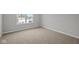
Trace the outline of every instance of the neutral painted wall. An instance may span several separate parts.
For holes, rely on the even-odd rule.
[[[42,25],[47,28],[53,30],[54,30],[58,32],[59,32],[72,36],[79,38],[79,15],[72,15],[71,14],[69,15],[70,14],[66,15],[68,14],[64,15],[60,14],[62,15],[49,14],[47,15],[42,15]]]
[[[14,14],[4,14],[3,17],[3,33],[5,33],[17,31],[31,28],[38,27],[40,26],[40,20],[39,15],[35,14],[34,17],[34,23],[30,24],[17,25],[16,22],[17,22],[16,17],[16,15]]]
[[[2,15],[0,13],[0,38],[2,35]]]

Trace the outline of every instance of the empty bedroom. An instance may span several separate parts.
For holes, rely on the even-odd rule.
[[[78,44],[79,42],[79,15],[77,14],[0,14],[0,44]]]

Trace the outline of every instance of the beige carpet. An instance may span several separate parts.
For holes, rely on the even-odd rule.
[[[49,30],[42,28],[34,28],[36,29],[31,29],[18,32],[12,33],[7,34],[3,36],[0,40],[1,40],[1,43],[16,44],[69,44],[78,43],[79,41],[79,39],[73,38],[63,34],[58,33],[54,31]]]

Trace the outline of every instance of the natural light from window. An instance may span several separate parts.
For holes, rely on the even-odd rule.
[[[24,24],[33,23],[33,14],[18,14],[16,15],[17,19],[17,24]]]

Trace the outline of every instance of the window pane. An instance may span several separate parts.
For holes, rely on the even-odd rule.
[[[33,23],[33,15],[31,14],[18,14],[17,16],[17,20],[18,20],[17,24],[22,24],[29,23]]]

